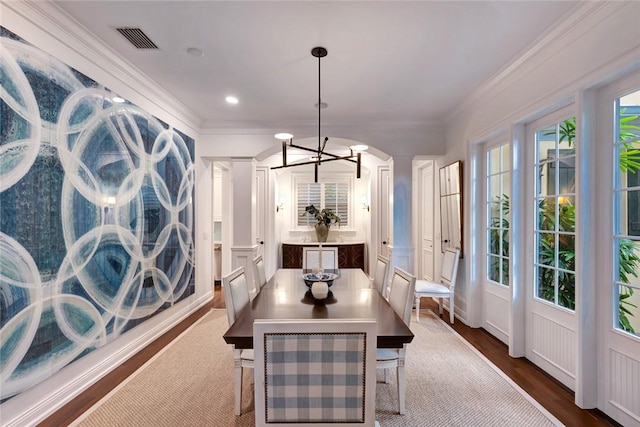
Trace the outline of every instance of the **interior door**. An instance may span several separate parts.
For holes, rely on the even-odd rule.
[[[266,256],[265,243],[267,235],[267,222],[270,218],[266,195],[268,194],[268,190],[267,186],[268,182],[267,175],[269,170],[259,167],[256,170],[256,202],[255,207],[256,229],[256,242],[258,246],[257,255],[263,256],[263,260]]]
[[[628,154],[640,148],[640,74],[637,72],[598,90],[597,124],[599,195],[599,201],[597,222],[600,226],[597,259],[614,261],[597,264],[596,273],[599,324],[598,329],[598,407],[621,424],[627,426],[640,426],[640,322],[640,232],[637,217],[640,207],[640,168],[629,160],[625,168],[625,159]]]
[[[575,157],[580,145],[574,134],[570,139],[565,134],[571,123],[576,123],[572,105],[542,118],[526,126],[527,170],[528,179],[526,199],[527,203],[527,247],[525,260],[527,271],[526,289],[525,342],[525,354],[527,358],[574,391],[577,357],[577,318],[575,310],[575,299],[576,277],[575,263],[580,254],[575,244],[575,220],[578,215],[575,199],[575,176]]]
[[[392,233],[391,220],[391,216],[392,208],[390,200],[391,196],[391,177],[389,168],[385,167],[379,169],[378,180],[379,178],[379,187],[378,210],[379,214],[378,227],[378,235],[377,250],[378,254],[390,258],[391,254],[390,249],[391,241],[390,237]]]
[[[512,222],[510,215],[511,191],[511,149],[509,141],[501,137],[485,144],[482,151],[484,155],[484,186],[485,208],[483,214],[484,224],[484,265],[480,269],[482,277],[482,325],[484,329],[505,343],[509,345],[511,308],[511,299],[510,260],[511,235],[510,230]]]
[[[214,280],[220,283],[222,276],[222,230],[223,224],[222,219],[223,215],[222,205],[223,207],[222,182],[222,170],[214,162],[213,173],[213,187],[212,201],[213,207],[212,209],[213,213],[213,235],[212,239],[213,247],[213,262]]]
[[[421,182],[420,191],[420,204],[422,213],[419,217],[420,224],[421,242],[420,274],[422,279],[432,281],[435,279],[434,268],[434,254],[433,250],[434,240],[434,177],[434,165],[433,161],[428,161],[420,170],[420,178]]]

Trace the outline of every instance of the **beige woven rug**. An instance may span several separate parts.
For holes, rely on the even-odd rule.
[[[408,348],[406,369],[407,383],[406,395],[407,415],[397,415],[397,402],[395,374],[390,384],[381,383],[382,375],[378,374],[376,417],[382,426],[545,426],[562,425],[558,421],[475,350],[446,324],[429,310],[421,310],[420,324],[415,322],[415,313],[410,326],[415,338]],[[225,310],[214,310],[205,316],[71,425],[108,427],[123,426],[254,426],[253,389],[248,372],[244,373],[242,415],[237,418],[233,413],[233,367],[231,350],[221,337],[228,327]]]

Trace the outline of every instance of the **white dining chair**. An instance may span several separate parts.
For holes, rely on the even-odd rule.
[[[389,303],[396,313],[404,322],[409,328],[411,317],[413,291],[415,286],[416,277],[401,269],[396,267],[392,279],[388,299]],[[407,345],[405,343],[402,348],[394,349],[381,348],[377,350],[377,369],[385,369],[385,383],[390,382],[390,369],[396,368],[398,403],[399,412],[402,416],[406,413],[405,394],[406,394],[405,363]]]
[[[303,269],[312,269],[320,267],[320,248],[316,247],[303,247]],[[322,248],[322,269],[338,269],[338,250],[337,246],[332,248]]]
[[[375,377],[376,319],[332,319],[290,320],[256,319],[253,328],[253,343],[256,359],[254,374],[255,404],[255,426],[313,426],[335,424],[343,426],[374,426],[376,381]]]
[[[255,288],[258,294],[267,281],[264,264],[263,257],[259,255],[252,260],[253,273],[255,284]]]
[[[456,249],[447,248],[444,255],[439,283],[423,280],[416,280],[415,287],[415,299],[416,321],[419,321],[420,299],[424,297],[438,298],[439,310],[441,316],[443,313],[443,298],[449,298],[449,307],[450,323],[454,324],[455,310],[454,306],[455,294],[455,290],[459,260],[460,250]]]
[[[389,259],[381,255],[377,256],[376,266],[374,272],[373,280],[373,284],[386,300],[388,287],[387,284],[389,262]]]
[[[244,267],[240,267],[229,274],[222,279],[229,327],[236,321],[238,314],[250,303],[250,297],[248,285],[245,274]],[[234,385],[235,405],[234,410],[236,415],[241,415],[243,369],[248,368],[253,369],[254,365],[254,351],[250,349],[241,350],[232,345],[234,368]]]

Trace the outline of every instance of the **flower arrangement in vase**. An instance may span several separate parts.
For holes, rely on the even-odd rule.
[[[326,242],[331,224],[336,223],[339,225],[340,221],[340,217],[337,215],[329,208],[318,209],[314,205],[310,205],[305,208],[305,211],[301,213],[301,216],[308,215],[313,216],[316,220],[315,228],[318,242]]]

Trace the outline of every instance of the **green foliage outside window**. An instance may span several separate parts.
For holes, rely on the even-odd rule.
[[[575,254],[574,235],[562,234],[562,232],[575,232],[575,207],[569,203],[564,203],[559,206],[558,213],[558,234],[550,233],[539,233],[540,237],[538,248],[538,259],[541,264],[554,266],[558,269],[557,302],[560,306],[575,310],[575,282],[574,278],[575,264]],[[555,280],[555,270],[542,268],[538,284],[538,296],[549,301],[553,301],[556,293]],[[555,205],[546,203],[546,200],[541,200],[538,205],[538,211],[540,230],[555,230]],[[555,259],[556,249],[555,237],[557,236],[557,265]]]
[[[634,251],[634,242],[628,239],[620,239],[619,244],[619,254],[620,282],[629,283],[630,276],[638,277],[638,269],[640,265],[640,258]],[[575,285],[572,274],[559,270],[558,279],[558,304],[571,310],[575,309]],[[627,300],[633,295],[634,288],[622,287],[619,296],[619,329],[635,334],[635,331],[628,318],[634,314],[628,309],[637,307]],[[558,241],[558,268],[571,271],[575,271],[575,251],[572,242],[568,242],[567,236],[560,235]],[[544,269],[545,273],[539,277],[539,297],[549,301],[554,301],[555,292],[554,279],[554,270]],[[559,231],[571,231],[575,229],[575,205],[565,204],[559,208]],[[539,258],[543,264],[554,265],[554,250],[555,242],[551,239],[541,238],[539,252]],[[541,222],[550,223],[555,223],[555,208],[541,201],[538,206],[538,210]],[[509,222],[505,219],[509,211],[509,198],[504,196],[501,206],[503,211],[502,228],[509,228]],[[497,253],[500,236],[497,229],[493,231],[490,245],[494,248],[493,253]],[[493,270],[490,277],[497,277],[499,273],[499,265],[495,263],[489,267]],[[508,239],[503,239],[503,248],[508,248]],[[495,225],[499,224],[500,219],[494,216]],[[555,236],[551,232],[544,235]]]
[[[538,253],[540,264],[553,265],[558,268],[558,304],[569,309],[575,309],[575,287],[574,274],[562,270],[575,271],[575,247],[573,243],[573,235],[561,233],[575,231],[575,206],[566,202],[560,205],[558,211],[558,260],[555,266],[555,233],[540,233],[541,237],[539,243]],[[628,284],[631,276],[637,278],[640,265],[640,258],[634,250],[634,242],[629,239],[619,239],[619,281]],[[628,300],[634,295],[634,288],[621,286],[619,294],[619,328],[635,335],[635,331],[630,322],[629,317],[634,315],[630,309],[638,307]],[[640,171],[640,150],[633,147],[632,143],[624,143],[624,148],[619,155],[619,168],[624,173],[634,173]],[[538,296],[546,300],[555,301],[555,270],[543,268],[539,278]],[[538,205],[539,230],[555,230],[555,206],[542,199]],[[620,117],[619,129],[620,133],[620,141],[635,139],[638,135],[632,131],[640,128],[632,124],[639,116]],[[566,141],[571,148],[575,139],[576,117],[563,121],[559,128],[560,142]],[[509,211],[509,198],[504,194],[502,201],[498,200],[503,214],[502,219],[498,216],[491,218],[492,227],[499,227],[509,229],[508,215]],[[508,233],[501,235],[500,230],[492,230],[489,244],[491,253],[498,254],[501,238],[503,250],[508,247]],[[499,277],[499,263],[490,264],[490,277]]]
[[[638,277],[638,266],[640,263],[640,259],[634,250],[634,242],[628,239],[620,239],[619,244],[619,270],[620,281],[624,283],[629,283],[629,275]],[[630,309],[638,307],[628,300],[633,296],[634,292],[633,288],[621,286],[619,294],[619,328],[632,334],[636,333],[629,320],[629,316],[634,316]]]
[[[640,127],[633,124],[638,120],[638,115],[633,115],[625,116],[625,109],[621,108],[619,116],[619,140],[623,143],[623,147],[619,153],[619,167],[621,172],[629,174],[640,172],[640,150],[633,146],[632,141],[637,139]],[[633,241],[628,239],[619,239],[619,281],[623,283],[630,283],[630,276],[638,278],[638,266],[640,263],[640,259],[635,251],[635,246]],[[634,295],[634,289],[630,287],[620,286],[619,294],[619,328],[625,331],[635,334],[635,330],[630,323],[629,316],[634,316],[630,309],[638,307],[628,300]]]
[[[508,286],[509,284],[509,259],[496,256],[501,255],[507,257],[509,256],[509,222],[507,218],[509,218],[509,195],[503,194],[501,199],[496,195],[502,215],[502,219],[499,215],[491,218],[491,226],[489,241],[489,253],[494,256],[490,256],[491,261],[489,267],[488,277],[492,280]],[[500,275],[500,264],[502,264],[502,278]]]
[[[640,264],[640,257],[635,253],[633,240],[625,239],[619,239],[619,276],[621,282],[629,284],[629,276],[638,277],[638,268]],[[629,321],[629,317],[634,315],[629,309],[637,307],[628,300],[635,293],[633,288],[621,286],[619,294],[619,328],[625,331],[636,334]],[[619,154],[619,166],[622,173],[634,173],[640,170],[640,150],[634,148],[630,142],[625,142]],[[638,119],[638,115],[630,116],[624,116],[625,109],[621,109],[619,123],[619,138],[621,142],[636,139],[638,127],[632,123]],[[563,122],[560,128],[560,142],[565,141],[571,146],[575,140],[576,119],[574,117]],[[560,209],[559,217],[561,229],[570,225],[575,226],[575,210],[567,205],[567,209]],[[566,262],[573,265],[574,259],[573,250],[563,250],[561,245],[559,257],[559,263]],[[559,277],[559,290],[562,295],[561,286]],[[575,300],[572,305],[575,306]]]

